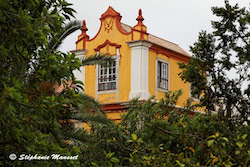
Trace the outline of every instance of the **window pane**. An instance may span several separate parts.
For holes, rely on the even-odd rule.
[[[159,88],[168,89],[168,64],[158,61],[157,68],[157,85]]]
[[[158,62],[157,73],[157,77],[160,77],[161,66],[161,62]]]
[[[100,67],[99,65],[100,70],[99,68],[100,72],[98,78],[98,83],[99,81],[98,86],[99,84],[98,89],[101,90],[105,90],[116,89],[116,62],[114,61],[110,63],[109,62],[108,66],[105,67],[101,65]]]

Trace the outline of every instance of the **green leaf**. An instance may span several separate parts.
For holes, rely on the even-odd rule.
[[[98,165],[96,163],[92,162],[91,163],[92,165],[98,167]]]
[[[108,142],[106,143],[112,142],[114,140],[110,139],[106,141]]]
[[[112,157],[115,153],[108,152],[110,153],[106,154],[107,159],[108,158]]]
[[[50,17],[53,18],[59,18],[59,15],[57,14],[51,14]]]
[[[240,151],[238,150],[236,151],[235,152],[236,155],[240,154]]]
[[[245,134],[242,136],[243,141],[245,139],[247,139],[245,138],[249,135]]]
[[[184,167],[185,165],[186,164],[182,164],[180,161],[176,160],[177,164],[181,167]]]
[[[237,142],[236,145],[240,148],[242,148],[243,144],[242,142]]]
[[[209,140],[207,143],[208,147],[210,147],[214,142],[214,140]]]
[[[214,135],[212,135],[207,138],[216,138],[216,136]]]
[[[226,141],[227,143],[228,141],[228,139],[226,137],[222,137],[222,139]]]
[[[134,142],[131,140],[127,140],[128,143]]]
[[[137,135],[135,134],[130,135],[132,136],[133,140],[137,140]]]
[[[140,137],[137,141],[139,143],[143,143],[143,141]]]
[[[111,162],[115,163],[119,163],[120,161],[118,158],[114,157],[112,157],[111,160]]]

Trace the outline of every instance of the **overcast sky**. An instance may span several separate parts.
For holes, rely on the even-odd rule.
[[[122,18],[121,22],[133,26],[137,23],[136,19],[138,15],[138,10],[142,8],[142,14],[144,18],[144,23],[147,27],[147,32],[177,44],[189,53],[189,46],[193,44],[198,38],[198,34],[202,29],[210,32],[212,31],[211,24],[211,20],[215,20],[217,18],[212,15],[211,8],[213,6],[224,6],[224,0],[68,0],[68,2],[73,3],[72,8],[77,12],[75,15],[76,19],[81,20],[86,20],[86,24],[88,29],[87,33],[90,37],[90,39],[94,37],[98,31],[100,26],[100,17],[108,8],[108,6],[112,6],[115,10],[121,14]],[[68,51],[76,49],[75,43],[77,39],[77,36],[81,34],[80,29],[78,31],[70,35],[63,43],[60,49],[62,51]],[[230,4],[239,3],[240,7],[249,7],[249,0],[229,0]]]

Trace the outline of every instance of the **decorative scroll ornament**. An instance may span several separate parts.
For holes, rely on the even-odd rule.
[[[110,18],[112,19],[107,19],[104,21],[105,31],[107,30],[108,34],[110,30],[112,30],[114,19]]]

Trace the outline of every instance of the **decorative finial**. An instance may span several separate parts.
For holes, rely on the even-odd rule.
[[[81,30],[81,31],[87,33],[85,32],[89,30],[87,29],[85,20],[83,20],[83,24]]]
[[[137,23],[143,23],[141,22],[145,19],[142,17],[142,11],[143,10],[139,9],[139,15],[136,20],[139,22]]]
[[[140,8],[138,14],[139,14],[136,20],[139,22],[134,26],[133,30],[133,34],[140,34],[139,35],[139,36],[137,35],[137,37],[133,36],[132,40],[139,40],[148,39],[147,28],[143,23],[144,18],[143,18],[142,14],[142,10]]]

